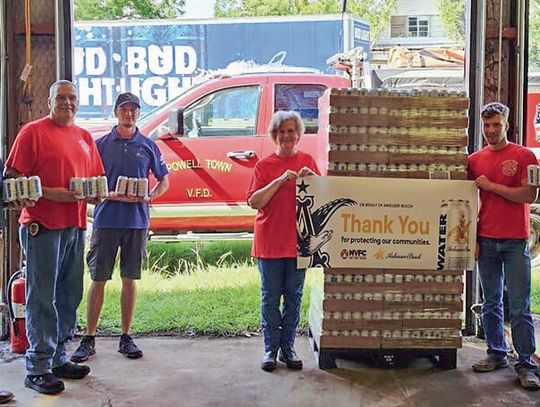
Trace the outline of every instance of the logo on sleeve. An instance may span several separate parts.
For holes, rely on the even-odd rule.
[[[82,149],[86,154],[88,156],[90,156],[90,147],[86,141],[84,140],[80,140],[79,143]]]
[[[513,160],[507,160],[502,163],[502,171],[505,176],[513,176],[517,174],[518,165],[517,161]]]

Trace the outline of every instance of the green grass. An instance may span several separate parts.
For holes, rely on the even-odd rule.
[[[132,330],[133,334],[223,335],[239,335],[259,331],[260,327],[260,278],[256,266],[217,267],[211,266],[205,269],[199,268],[189,273],[175,274],[168,277],[146,270],[138,284],[138,296]],[[98,328],[98,334],[120,334],[120,311],[119,302],[121,282],[116,270],[113,279],[106,286],[105,300]],[[307,327],[307,315],[310,287],[322,270],[308,270],[302,305],[300,329]],[[79,309],[78,323],[82,329],[86,325],[86,293]],[[90,284],[89,274],[85,273],[85,292]]]
[[[145,264],[146,268],[152,271],[166,276],[170,276],[175,274],[188,272],[194,267],[199,268],[203,268],[207,265],[215,265],[219,267],[230,267],[234,268],[244,264],[255,265],[250,255],[251,240],[232,240],[228,241],[175,242],[150,241],[148,244],[148,257]]]

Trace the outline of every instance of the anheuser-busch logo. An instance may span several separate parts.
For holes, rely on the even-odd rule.
[[[363,249],[342,249],[341,254],[342,259],[346,260],[347,259],[351,260],[362,259],[366,259],[367,257],[367,250]]]

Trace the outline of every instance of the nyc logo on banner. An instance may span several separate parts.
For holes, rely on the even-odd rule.
[[[296,210],[298,241],[298,268],[319,266],[340,268],[357,267],[361,268],[458,269],[472,269],[474,265],[474,254],[476,238],[476,221],[478,210],[478,193],[473,181],[408,179],[404,180],[379,178],[323,177],[310,176],[297,180]]]

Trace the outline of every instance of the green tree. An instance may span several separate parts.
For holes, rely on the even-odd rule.
[[[181,16],[184,12],[185,0],[76,0],[74,6],[75,20],[103,20],[132,19],[140,18],[143,19],[154,19],[173,18]]]
[[[465,35],[465,0],[438,0],[438,8],[442,23],[448,37],[449,38],[459,43],[463,43]]]
[[[342,12],[342,6],[343,0],[216,0],[215,11],[216,17],[237,17],[258,16],[281,15],[314,15],[338,13]],[[395,8],[396,0],[349,0],[347,3],[347,12],[369,20],[371,27],[371,39],[374,43],[381,31],[389,24],[390,20],[391,14]]]
[[[529,66],[532,67],[540,68],[540,0],[531,0],[530,4],[529,27]]]

